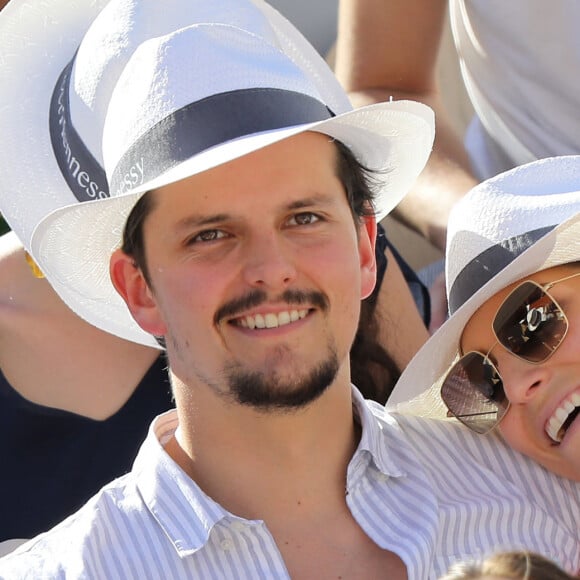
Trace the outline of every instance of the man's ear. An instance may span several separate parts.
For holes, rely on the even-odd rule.
[[[140,268],[136,266],[133,259],[118,248],[112,255],[110,261],[110,277],[115,288],[125,302],[134,319],[143,330],[154,336],[163,336],[167,333],[161,316],[153,293]]]
[[[377,230],[376,220],[374,216],[363,216],[359,232],[359,249],[361,272],[361,300],[366,298],[371,295],[376,283],[376,258],[375,253]]]

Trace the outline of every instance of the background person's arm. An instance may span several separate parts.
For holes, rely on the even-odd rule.
[[[415,354],[428,338],[429,334],[395,257],[390,249],[386,249],[387,266],[377,298],[376,313],[379,323],[379,342],[391,356],[397,367],[402,371],[407,365]]]
[[[359,106],[373,102],[407,98],[424,102],[434,109],[436,116],[436,135],[434,152],[412,191],[396,209],[395,217],[424,236],[435,246],[444,251],[448,213],[454,203],[477,182],[470,171],[466,153],[449,119],[441,98],[436,75],[436,63],[447,11],[447,0],[340,0],[338,34],[336,54],[336,74],[348,92],[354,105]]]

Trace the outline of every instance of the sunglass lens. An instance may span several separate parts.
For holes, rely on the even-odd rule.
[[[514,354],[527,361],[537,363],[546,360],[560,344],[565,336],[567,329],[567,321],[561,309],[544,290],[533,282],[525,282],[512,291],[500,307],[493,323],[493,328],[498,340],[503,346]]]
[[[461,358],[451,369],[444,380],[441,390],[441,396],[450,413],[471,429],[479,433],[485,433],[489,431],[501,420],[508,406],[500,376],[491,361],[478,352],[470,352]]]

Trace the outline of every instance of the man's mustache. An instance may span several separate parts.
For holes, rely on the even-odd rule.
[[[239,298],[231,300],[218,309],[214,317],[214,322],[216,325],[225,318],[233,318],[247,310],[268,302],[268,295],[264,290],[256,289]],[[271,302],[282,302],[288,304],[288,306],[300,306],[305,304],[309,304],[317,307],[323,310],[327,310],[329,306],[328,298],[323,293],[315,291],[310,291],[292,290],[290,289],[285,291]]]

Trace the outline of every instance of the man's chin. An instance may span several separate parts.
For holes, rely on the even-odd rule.
[[[282,376],[278,373],[252,372],[238,372],[231,375],[229,379],[230,393],[237,403],[250,406],[265,412],[298,410],[307,406],[319,398],[335,380],[338,370],[338,364],[336,356],[330,356],[327,360],[319,364],[307,374],[303,369]]]

